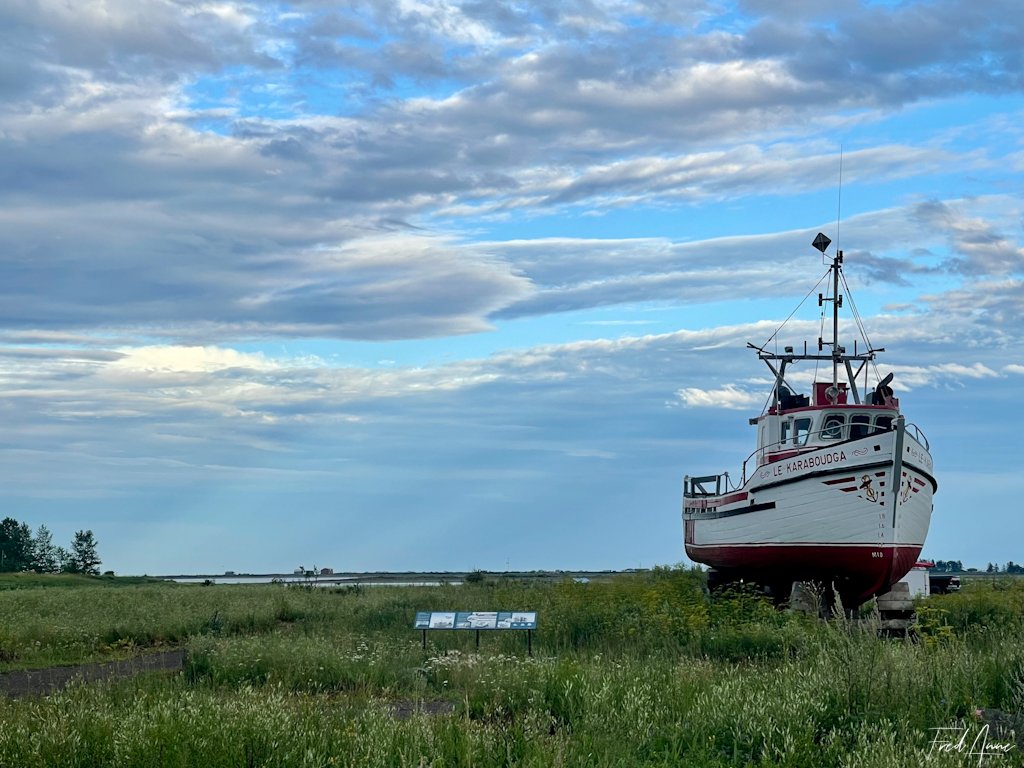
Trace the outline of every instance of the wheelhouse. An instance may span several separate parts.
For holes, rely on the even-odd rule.
[[[781,415],[779,445],[797,447],[825,445],[840,441],[861,439],[877,432],[886,432],[891,430],[893,422],[897,415],[897,411],[867,406],[854,406],[843,409],[829,410],[800,411]]]
[[[794,394],[783,382],[780,374],[777,381],[772,406],[761,416],[750,421],[758,427],[757,467],[797,454],[890,431],[899,413],[899,402],[886,385],[868,393],[867,402],[863,402],[857,387],[844,382],[814,382],[810,396]]]

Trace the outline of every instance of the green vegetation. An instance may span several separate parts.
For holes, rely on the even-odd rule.
[[[43,587],[121,587],[133,585],[150,584],[170,585],[167,582],[146,576],[118,576],[108,575],[98,576],[74,573],[52,573],[20,572],[16,573],[0,573],[0,590],[19,589]]]
[[[985,766],[1021,766],[1022,754],[1003,726],[1016,726],[1024,705],[1024,586],[1010,581],[970,584],[959,594],[931,598],[922,608],[919,642],[879,639],[873,620],[824,622],[775,610],[748,590],[707,597],[698,571],[661,569],[584,584],[508,582],[496,577],[460,586],[329,589],[274,586],[82,585],[71,589],[36,586],[0,591],[0,668],[36,666],[184,645],[187,653],[183,673],[77,686],[44,698],[0,699],[0,765],[5,766],[427,766],[978,766],[978,756],[934,749],[935,727],[967,728],[971,738],[990,722],[989,742],[1013,745],[1010,753],[986,757]],[[411,625],[415,610],[536,609],[540,611],[533,658],[526,656],[522,632],[485,633],[477,654],[472,632],[431,632],[426,652]]]
[[[98,575],[101,562],[97,550],[97,544],[92,530],[79,530],[74,534],[70,550],[54,545],[51,532],[45,525],[40,525],[34,537],[27,523],[22,523],[8,516],[0,522],[0,572],[74,573]]]

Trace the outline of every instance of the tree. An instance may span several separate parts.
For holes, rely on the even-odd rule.
[[[0,571],[13,572],[28,570],[31,566],[32,560],[32,540],[31,531],[27,525],[19,522],[10,516],[0,521]]]
[[[71,554],[68,550],[61,546],[57,546],[55,550],[55,554],[58,572],[72,572],[73,568],[73,564],[71,558]]]
[[[60,569],[60,563],[58,559],[58,549],[53,543],[52,534],[45,525],[41,524],[38,528],[32,543],[32,568],[41,573],[57,573]]]
[[[68,571],[78,573],[98,575],[101,561],[97,553],[97,545],[92,530],[80,530],[75,533],[69,558]]]

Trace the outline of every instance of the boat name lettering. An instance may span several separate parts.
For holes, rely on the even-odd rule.
[[[823,454],[817,453],[816,454],[795,459],[786,463],[784,466],[780,466],[781,462],[774,467],[774,474],[778,476],[783,474],[839,463],[847,459],[845,452],[841,450]]]

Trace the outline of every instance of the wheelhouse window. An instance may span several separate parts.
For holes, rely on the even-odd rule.
[[[807,444],[810,435],[810,431],[812,420],[808,417],[803,418],[787,419],[781,423],[781,437],[780,441],[781,445],[794,445],[803,446]]]
[[[794,421],[794,442],[798,445],[806,445],[810,434],[811,422],[811,418],[799,418]]]
[[[859,439],[867,436],[872,433],[871,424],[871,415],[867,414],[853,414],[850,419],[850,428],[849,433],[850,439]]]
[[[889,431],[892,427],[892,416],[887,415],[877,417],[875,423],[877,431]]]
[[[837,440],[842,439],[845,423],[845,418],[844,414],[832,413],[826,416],[822,424],[821,437],[825,440]]]

